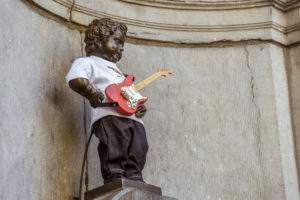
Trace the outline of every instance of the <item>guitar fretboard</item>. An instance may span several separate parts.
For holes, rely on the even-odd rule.
[[[159,71],[157,72],[144,80],[135,85],[135,89],[138,91],[142,90],[145,87],[157,79],[162,75],[161,71]]]

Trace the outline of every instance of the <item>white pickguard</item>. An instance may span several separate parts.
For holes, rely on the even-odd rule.
[[[128,100],[127,104],[129,108],[135,109],[139,100],[143,100],[148,98],[143,96],[135,89],[134,84],[130,85],[132,86],[126,87],[122,87],[120,88],[121,90],[122,95]]]

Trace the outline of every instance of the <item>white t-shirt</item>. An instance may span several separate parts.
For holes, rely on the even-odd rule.
[[[119,70],[115,63],[106,60],[99,57],[94,56],[79,58],[74,61],[70,70],[66,76],[66,81],[68,85],[70,80],[78,78],[85,78],[89,80],[89,82],[102,91],[104,95],[104,99],[103,102],[109,102],[109,101],[105,94],[105,90],[108,85],[115,83],[120,83],[124,81],[125,77],[123,73]],[[143,124],[143,121],[135,116],[135,114],[128,116],[123,115],[117,111],[114,107],[110,107],[92,108],[91,106],[91,125],[99,119],[106,116],[111,115],[128,118],[135,120]]]

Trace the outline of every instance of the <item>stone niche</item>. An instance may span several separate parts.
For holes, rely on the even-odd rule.
[[[126,73],[134,73],[138,82],[162,67],[173,70],[174,74],[166,79],[160,79],[142,92],[150,98],[146,105],[149,111],[144,120],[150,147],[144,172],[146,182],[161,187],[165,195],[187,200],[210,199],[225,199],[300,200],[295,148],[300,142],[295,142],[291,116],[296,120],[300,115],[296,100],[300,98],[297,87],[299,78],[297,54],[300,49],[296,47],[300,39],[299,0],[209,0],[205,1],[195,0],[50,0],[23,0],[46,10],[71,24],[83,28],[94,18],[108,17],[126,23],[128,27],[128,38],[123,57],[119,64],[120,68]],[[93,141],[89,158],[90,188],[99,186],[99,165],[96,150],[97,141]],[[296,74],[289,74],[289,66]],[[292,78],[290,91],[288,78]],[[296,126],[298,139],[300,128]],[[291,102],[290,92],[294,94]],[[290,108],[298,110],[291,112]],[[294,45],[293,49],[286,51]]]

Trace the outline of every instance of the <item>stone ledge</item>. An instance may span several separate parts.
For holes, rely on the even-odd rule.
[[[153,185],[125,179],[120,180],[116,181],[103,185],[90,191],[85,192],[84,197],[85,200],[137,200],[141,199],[154,200],[177,200],[174,198],[166,197],[162,196],[161,188],[158,187]]]

